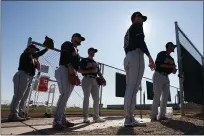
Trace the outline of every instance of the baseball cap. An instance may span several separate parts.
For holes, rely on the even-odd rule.
[[[142,15],[140,12],[134,12],[131,17],[131,21],[133,22],[136,16],[139,16],[143,18],[144,22],[147,20],[147,16]]]
[[[88,51],[94,51],[95,53],[99,51],[98,50],[91,47],[91,48],[88,49]]]
[[[168,42],[166,45],[166,48],[170,47],[168,46],[173,46],[175,49],[177,46],[178,45],[174,45],[172,42]]]
[[[40,49],[35,46],[36,45],[31,44],[26,48],[33,48],[37,50],[35,51],[40,51]]]
[[[79,37],[83,40],[81,41],[85,41],[85,38],[80,35],[82,34],[76,33],[72,35],[72,39],[74,37]]]

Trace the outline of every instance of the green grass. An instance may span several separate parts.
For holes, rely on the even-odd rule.
[[[38,108],[29,107],[29,112],[35,112],[42,113],[40,112],[44,113],[46,109],[45,107],[36,107]],[[106,113],[104,112],[110,112],[108,113],[113,112],[122,112],[123,114],[124,110],[120,109],[104,109],[106,108],[102,109],[102,112]],[[72,112],[70,113],[77,112],[82,112],[82,109],[80,108],[66,108],[66,112],[70,112],[68,113]],[[10,108],[8,107],[1,107],[1,111],[5,111],[3,112],[9,111]],[[147,112],[150,110],[142,110],[142,112]],[[93,111],[93,108],[89,108],[90,111]],[[53,112],[57,109],[55,108],[51,109],[53,110]],[[138,111],[139,113],[139,110],[135,110]]]

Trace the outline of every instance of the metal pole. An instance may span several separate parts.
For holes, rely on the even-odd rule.
[[[140,92],[140,117],[142,120],[142,108],[141,110],[142,102],[142,87],[141,84],[139,88]]]
[[[51,106],[51,113],[52,115],[53,102],[54,102],[55,90],[56,85],[54,84],[53,83],[54,86],[53,91],[54,89],[53,94]]]
[[[49,101],[51,88],[52,85],[50,85],[48,95],[48,100],[46,104],[47,104],[46,111],[46,113],[48,113]]]
[[[103,86],[101,86],[100,89],[100,102],[99,106],[100,104],[99,111],[100,116],[101,116],[101,112],[102,108],[101,103],[102,105],[102,92]],[[102,75],[104,74],[104,67],[103,63],[101,67]]]
[[[27,45],[28,47],[31,43],[32,42],[32,38],[30,37],[29,36]]]
[[[179,36],[178,32],[179,28],[178,29],[178,24],[179,23],[175,22],[175,28],[176,38],[177,50],[178,64],[179,80],[180,92],[180,96],[181,112],[181,116],[182,116],[186,115],[184,113],[184,105],[183,92],[184,94],[183,87],[183,77],[182,62],[181,49],[180,45],[181,47],[179,40]]]
[[[202,112],[204,115],[204,57],[201,57],[202,61],[203,71],[203,107]],[[204,53],[204,47],[203,49],[203,55]]]

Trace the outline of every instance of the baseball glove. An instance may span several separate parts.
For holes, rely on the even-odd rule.
[[[80,80],[77,75],[71,74],[69,74],[69,82],[73,85],[79,86],[81,84]]]
[[[54,49],[54,43],[53,39],[52,39],[47,36],[46,35],[45,40],[43,44],[44,46],[50,49]]]
[[[102,85],[105,86],[106,84],[106,82],[103,78],[97,77],[96,80],[98,84],[98,85]]]

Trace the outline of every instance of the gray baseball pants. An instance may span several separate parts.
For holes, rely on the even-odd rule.
[[[126,88],[124,100],[124,107],[125,117],[130,119],[131,120],[134,116],[136,101],[136,95],[138,91],[139,87],[139,86],[141,83],[142,78],[144,73],[145,66],[144,59],[144,54],[140,49],[136,49],[136,50],[131,51],[127,53],[125,58],[124,59],[124,68],[126,72]]]
[[[161,118],[165,117],[166,110],[168,98],[169,96],[170,86],[170,82],[168,76],[163,75],[160,73],[156,71],[155,72],[153,75],[153,89],[154,95],[152,107],[151,118],[153,119],[157,118],[157,114],[159,118]],[[159,103],[160,103],[160,115],[158,115],[158,111]],[[161,100],[160,102],[160,97],[162,96]]]
[[[33,77],[27,74],[23,71],[18,71],[13,77],[14,89],[14,93],[10,108],[10,112],[9,117],[15,116],[18,117],[19,115],[23,115],[23,114],[25,110],[27,100],[30,93],[30,88],[32,81]]]
[[[83,108],[83,113],[85,118],[89,116],[88,109],[89,111],[89,99],[91,93],[93,100],[93,102],[94,116],[97,117],[99,116],[99,86],[95,78],[87,77],[83,77],[82,82],[82,87],[84,95]]]
[[[68,74],[68,68],[62,65],[60,65],[58,69],[55,72],[55,77],[57,81],[59,89],[60,96],[59,97],[57,104],[57,106],[54,118],[55,118],[55,121],[59,122],[60,124],[62,120],[66,118],[64,118],[64,113],[68,99],[70,96],[73,90],[74,86],[70,84]]]

